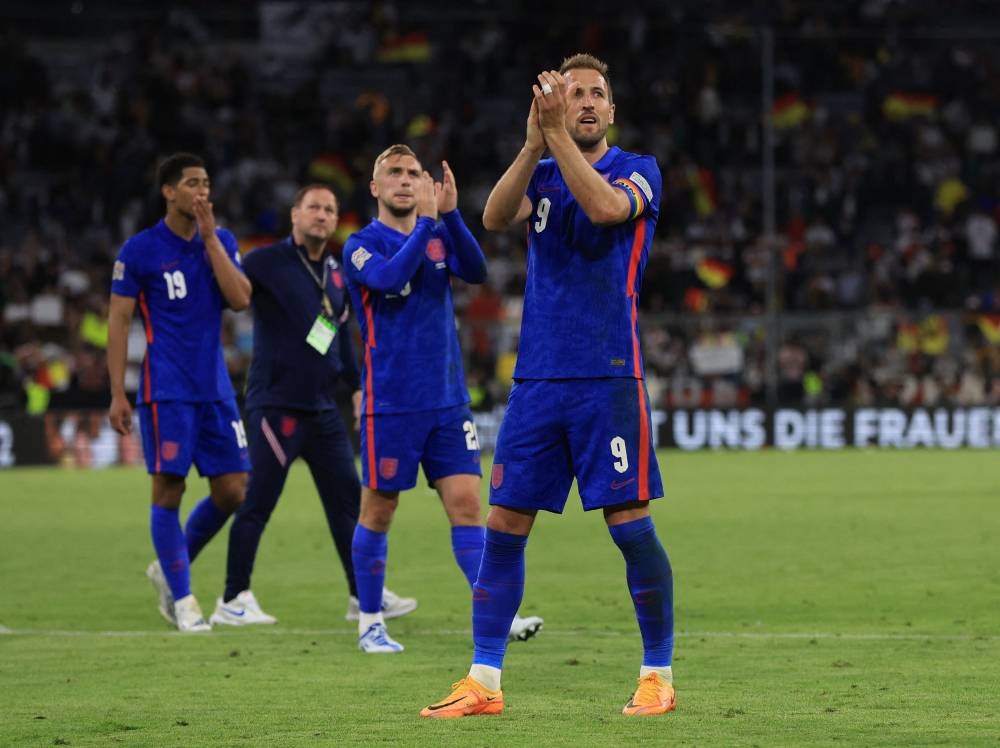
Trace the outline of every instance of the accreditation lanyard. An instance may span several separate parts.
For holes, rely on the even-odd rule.
[[[328,276],[329,266],[328,262],[323,262],[323,272],[322,277],[318,276],[303,252],[296,248],[296,253],[305,268],[319,288],[321,292],[321,297],[322,311],[331,320],[335,317],[332,303],[326,291],[326,284]]]
[[[322,308],[307,335],[306,342],[323,356],[327,354],[338,331],[338,325],[334,318],[334,311],[332,303],[326,292],[326,286],[329,264],[324,261],[322,277],[318,276],[310,263],[303,253],[296,247],[296,253],[306,270],[316,283],[321,291],[321,304]]]

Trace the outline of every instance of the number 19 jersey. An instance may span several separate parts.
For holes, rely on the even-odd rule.
[[[188,241],[176,234],[161,220],[156,225],[137,234],[125,243],[118,254],[113,271],[111,293],[136,299],[145,329],[147,348],[141,370],[137,402],[146,403],[168,401],[205,402],[231,399],[235,395],[223,359],[221,340],[221,314],[225,304],[200,235]],[[236,239],[230,232],[219,228],[217,235],[234,264],[240,265]]]

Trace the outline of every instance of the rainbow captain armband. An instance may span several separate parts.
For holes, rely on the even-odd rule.
[[[614,180],[611,184],[621,189],[629,199],[631,207],[629,220],[634,220],[644,212],[652,198],[652,190],[647,181],[639,172],[634,172],[628,177],[620,177]]]

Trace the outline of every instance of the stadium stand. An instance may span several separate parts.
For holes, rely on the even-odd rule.
[[[472,389],[479,409],[503,402],[516,349],[524,244],[519,234],[487,234],[477,226],[487,191],[520,143],[524,106],[538,62],[586,48],[610,61],[616,104],[629,115],[611,138],[623,147],[656,153],[665,176],[664,206],[642,296],[649,390],[657,407],[762,405],[767,398],[766,343],[777,335],[778,399],[789,405],[1000,405],[1000,132],[1000,53],[985,2],[952,2],[946,17],[934,2],[749,3],[734,11],[731,3],[636,3],[628,16],[597,8],[582,30],[566,3],[554,2],[545,23],[524,22],[536,12],[530,3],[465,2],[459,10],[422,4],[273,2],[154,5],[131,1],[68,3],[57,13],[25,0],[10,0],[0,43],[0,406],[7,412],[104,406],[108,400],[104,356],[110,263],[122,239],[160,214],[151,176],[158,156],[181,149],[203,153],[211,166],[215,211],[248,250],[288,231],[282,208],[303,181],[327,180],[342,198],[341,238],[369,220],[368,164],[388,142],[409,142],[429,166],[447,156],[461,185],[462,209],[490,258],[490,284],[484,291],[456,288]],[[238,388],[246,370],[252,335],[248,315],[232,314],[224,329],[227,361]],[[762,217],[763,124],[774,125],[775,237],[770,250]],[[764,27],[773,29],[773,107],[762,111]],[[770,263],[775,265],[778,317],[766,315]]]

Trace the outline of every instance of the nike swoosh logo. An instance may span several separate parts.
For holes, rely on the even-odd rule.
[[[434,705],[429,706],[428,709],[432,710],[436,710],[444,708],[452,705],[457,703],[465,697],[461,697],[452,701],[445,703]]]
[[[237,617],[241,617],[245,615],[246,611],[245,610],[237,611],[226,607],[222,607],[224,611],[229,614]]]
[[[490,702],[495,700],[499,697],[486,697],[485,701]]]
[[[634,477],[627,480],[621,481],[612,481],[609,487],[613,490],[617,490],[622,488],[634,482],[636,480]]]

